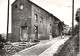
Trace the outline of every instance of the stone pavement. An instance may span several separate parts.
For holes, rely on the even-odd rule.
[[[65,38],[63,39],[59,37],[55,38],[52,40],[46,43],[40,43],[32,47],[28,48],[26,48],[26,49],[19,52],[12,56],[36,56],[41,55],[39,56],[44,56],[44,53],[48,52],[47,53],[52,49],[54,51],[53,49],[57,49],[58,49],[58,48],[60,45],[60,43],[64,43],[68,38]],[[49,49],[49,51],[48,51],[45,50]],[[50,50],[49,48],[50,46]],[[56,44],[55,45],[55,43],[56,43]],[[54,48],[53,47],[54,45]],[[55,47],[56,47],[57,48],[55,48]]]

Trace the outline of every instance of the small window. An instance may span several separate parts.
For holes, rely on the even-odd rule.
[[[24,8],[24,6],[22,2],[20,5],[20,10],[23,10]]]
[[[37,32],[37,27],[35,27],[35,32]]]
[[[38,18],[36,13],[35,16],[35,21],[38,22]]]
[[[15,5],[15,8],[17,8],[17,5]]]
[[[38,28],[39,27],[35,26],[35,33],[38,33]]]
[[[51,16],[50,18],[50,23],[51,21]]]
[[[23,10],[23,5],[20,5],[20,9]]]
[[[40,23],[43,23],[43,17],[41,17],[41,19]]]

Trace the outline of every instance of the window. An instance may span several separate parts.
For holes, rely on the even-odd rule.
[[[38,18],[36,13],[35,16],[35,22],[38,22]]]
[[[15,5],[15,8],[17,8],[17,5]]]
[[[43,23],[43,17],[41,17],[41,19],[40,23]]]
[[[35,27],[35,33],[39,32],[38,31],[38,27],[36,25]]]
[[[51,16],[50,18],[50,23],[51,21]]]
[[[23,10],[23,5],[22,6],[21,4],[20,9]]]
[[[23,10],[24,7],[22,2],[20,5],[20,10]]]

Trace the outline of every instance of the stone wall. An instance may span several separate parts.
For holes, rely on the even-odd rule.
[[[20,41],[23,37],[23,36],[29,36],[27,37],[27,41],[29,39],[33,40],[38,39],[49,39],[49,35],[53,35],[53,38],[55,36],[59,36],[59,32],[58,29],[59,31],[58,26],[58,22],[55,26],[54,22],[61,21],[59,19],[54,16],[50,13],[39,6],[28,0],[16,0],[12,5],[12,41]],[[36,34],[35,26],[39,27],[38,28],[38,30],[36,31],[38,31]],[[24,33],[21,32],[25,31],[24,32]],[[22,36],[22,33],[24,35]],[[36,16],[36,20],[35,18]]]
[[[25,0],[16,0],[12,5],[12,41],[16,41],[20,40],[20,34],[21,36],[20,32],[21,26],[26,26],[28,27],[28,34],[30,34],[31,22],[31,3],[30,5],[29,1]],[[20,8],[21,5],[23,5],[23,8]],[[26,25],[25,24],[26,22]]]
[[[52,28],[55,28],[51,26],[55,25],[54,24],[54,17],[50,14],[41,8],[36,5],[32,4],[32,35],[35,35],[34,31],[35,33],[35,28],[34,30],[35,26],[34,26],[36,22],[35,23],[35,18],[34,16],[36,13],[38,21],[37,23],[38,25],[38,35],[39,39],[41,39],[45,37],[45,39],[49,39],[50,32],[51,34],[52,32]],[[41,23],[41,21],[42,21],[42,22]]]

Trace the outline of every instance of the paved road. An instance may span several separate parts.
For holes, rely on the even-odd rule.
[[[44,51],[44,52],[39,55],[40,56],[54,56],[55,52],[56,53],[60,46],[64,44],[69,38],[68,37],[63,39],[62,39],[56,42],[50,47]]]
[[[59,37],[58,38],[54,38],[54,39],[46,43],[41,43],[28,49],[26,49],[20,52],[13,56],[38,56],[39,55],[51,46],[56,42],[62,39]]]

